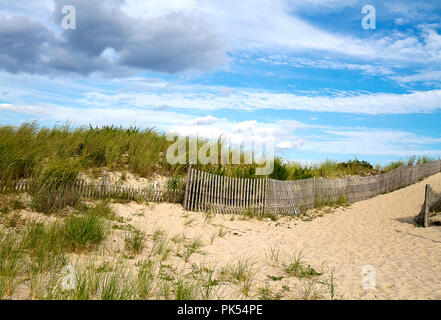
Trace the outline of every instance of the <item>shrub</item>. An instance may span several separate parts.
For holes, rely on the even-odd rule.
[[[287,180],[289,175],[288,169],[286,164],[282,163],[281,159],[277,158],[275,158],[274,161],[274,168],[272,173],[269,177],[273,179],[282,180]]]
[[[313,174],[311,170],[308,166],[303,165],[299,163],[294,162],[290,162],[287,166],[288,172],[288,180],[308,179],[313,177]]]
[[[91,246],[99,244],[107,236],[107,226],[101,218],[95,214],[91,213],[89,213],[82,215],[73,215],[65,219],[62,229],[67,242],[67,248],[71,251],[77,251],[88,250]]]

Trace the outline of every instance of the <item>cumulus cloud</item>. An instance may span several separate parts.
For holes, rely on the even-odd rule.
[[[12,52],[3,45],[0,49],[0,68],[12,72],[22,72],[46,74],[72,72],[84,75],[97,72],[110,76],[126,76],[138,70],[149,70],[167,73],[180,73],[188,70],[205,71],[218,67],[228,60],[226,52],[251,51],[261,50],[265,52],[303,52],[328,53],[336,60],[354,57],[366,61],[376,61],[376,65],[349,63],[315,63],[315,66],[354,69],[366,74],[390,74],[390,69],[384,62],[411,62],[428,63],[441,61],[439,27],[433,24],[421,25],[419,34],[391,32],[382,36],[376,34],[363,39],[351,34],[332,33],[301,18],[298,11],[319,8],[326,10],[342,10],[348,7],[359,8],[359,1],[322,1],[313,0],[296,3],[284,0],[262,0],[258,5],[252,0],[235,1],[231,0],[211,2],[199,0],[172,1],[106,0],[100,1],[78,0],[54,0],[51,29],[40,21],[13,20],[13,24],[0,14],[0,37],[14,40],[14,48],[20,52]],[[77,13],[77,30],[61,30],[60,23],[62,16],[61,9],[65,4],[74,5]],[[391,11],[408,6],[396,6],[383,9]],[[28,11],[19,6],[24,14],[31,16]],[[28,45],[29,51],[22,49]],[[18,5],[7,5],[14,8]],[[48,4],[43,10],[48,10]]]
[[[210,125],[215,123],[219,120],[218,119],[212,116],[208,115],[208,116],[200,118],[198,118],[192,121],[191,124],[196,126],[203,125]]]
[[[137,70],[150,70],[167,73],[176,73],[190,70],[207,71],[225,61],[223,43],[213,27],[201,16],[194,13],[178,12],[163,16],[146,19],[130,17],[121,8],[123,1],[115,0],[96,1],[80,0],[54,0],[55,4],[53,15],[54,22],[59,24],[63,17],[60,9],[65,5],[73,5],[76,10],[76,23],[77,29],[58,32],[49,29],[42,24],[24,17],[0,18],[0,68],[13,73],[21,72],[45,74],[60,72],[69,72],[83,74],[98,72],[109,75],[127,75]]]
[[[41,61],[45,52],[55,40],[47,28],[38,23],[31,20],[25,17],[12,17],[0,19],[0,66],[7,71],[13,73],[25,70],[31,73],[40,72],[41,65]]]
[[[222,43],[212,28],[199,16],[191,14],[185,15],[177,13],[173,13],[164,17],[152,18],[147,21],[142,22],[139,28],[146,31],[134,34],[121,52],[120,61],[121,64],[142,69],[150,69],[154,71],[172,73],[176,73],[185,71],[189,69],[204,70],[208,70],[221,63],[224,59],[222,52]]]
[[[210,120],[210,125],[202,124],[198,124],[198,119],[180,125],[172,126],[168,131],[183,136],[192,136],[215,141],[220,138],[224,139],[232,145],[239,145],[251,141],[257,141],[260,143],[272,143],[277,149],[298,149],[302,147],[305,142],[305,140],[297,136],[297,131],[311,127],[301,122],[293,120],[282,120],[275,122],[265,123],[254,120],[244,121],[238,122],[225,119],[220,119],[209,116]]]

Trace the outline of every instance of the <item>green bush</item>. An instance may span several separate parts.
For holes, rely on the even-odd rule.
[[[68,250],[73,251],[80,251],[87,250],[103,241],[107,234],[107,226],[104,220],[95,214],[91,213],[80,215],[73,215],[65,219],[64,223],[62,227],[62,231],[65,237]]]
[[[290,162],[287,166],[288,174],[288,180],[308,179],[313,177],[313,173],[309,167],[305,165],[303,165],[299,163],[294,162]]]
[[[287,180],[289,176],[289,172],[286,164],[283,163],[281,159],[277,158],[275,158],[274,161],[274,168],[272,173],[269,177],[273,179],[280,180]]]

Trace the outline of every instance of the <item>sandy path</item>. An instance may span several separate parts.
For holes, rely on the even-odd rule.
[[[317,262],[321,259],[336,269],[336,276],[346,298],[383,298],[420,299],[441,298],[441,230],[438,226],[425,229],[415,227],[412,220],[421,208],[424,198],[424,185],[429,182],[436,190],[441,190],[441,173],[412,186],[384,195],[354,204],[345,210],[338,210],[332,214],[315,220],[309,223],[301,223],[294,228],[296,236],[284,232],[284,239],[288,246],[302,247],[307,251],[310,258]],[[373,291],[361,289],[361,278],[360,271],[364,265],[372,265],[376,270],[377,289]]]
[[[437,191],[441,190],[441,173],[412,186],[354,204],[346,208],[340,208],[331,213],[308,222],[297,220],[283,220],[275,222],[261,221],[254,219],[243,221],[237,218],[232,222],[229,215],[217,216],[209,223],[205,222],[202,214],[189,212],[185,213],[180,206],[167,204],[155,205],[149,209],[137,204],[123,205],[115,204],[118,213],[131,219],[131,224],[150,232],[155,227],[162,227],[171,235],[184,233],[188,236],[200,235],[206,244],[207,255],[194,255],[191,262],[203,261],[219,264],[237,261],[243,257],[251,257],[257,261],[258,279],[262,285],[268,275],[277,272],[269,267],[265,255],[268,248],[278,246],[283,252],[290,253],[301,250],[313,266],[320,266],[323,262],[327,269],[335,269],[337,297],[348,299],[441,299],[441,227],[419,228],[415,227],[412,221],[421,208],[424,197],[424,185],[429,182]],[[376,290],[363,290],[361,270],[364,265],[372,265],[376,271]],[[225,238],[217,238],[212,245],[208,245],[209,235],[219,229],[219,225],[223,225],[229,232]],[[142,211],[145,216],[134,215]],[[189,219],[193,220],[190,224],[184,225]]]

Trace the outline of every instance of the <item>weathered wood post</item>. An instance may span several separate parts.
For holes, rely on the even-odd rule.
[[[420,212],[416,217],[415,220],[416,224],[422,227],[428,227],[430,224],[429,220],[430,208],[430,196],[431,190],[430,185],[427,184],[425,188],[425,200],[422,208]]]
[[[267,205],[268,197],[267,199],[268,183],[269,179],[268,176],[266,176],[264,181],[263,192],[263,203],[262,212],[262,216],[265,216],[265,210],[267,209]]]
[[[184,209],[188,210],[188,202],[189,192],[190,180],[190,176],[192,168],[192,165],[190,164],[187,171],[186,184],[184,196]]]
[[[431,188],[427,183],[425,193],[424,213],[423,227],[428,227],[429,225],[430,204],[430,198]]]
[[[107,170],[103,170],[102,173],[102,183],[100,187],[99,194],[99,198],[101,198],[104,193],[104,191],[106,187],[108,178],[108,174]]]

